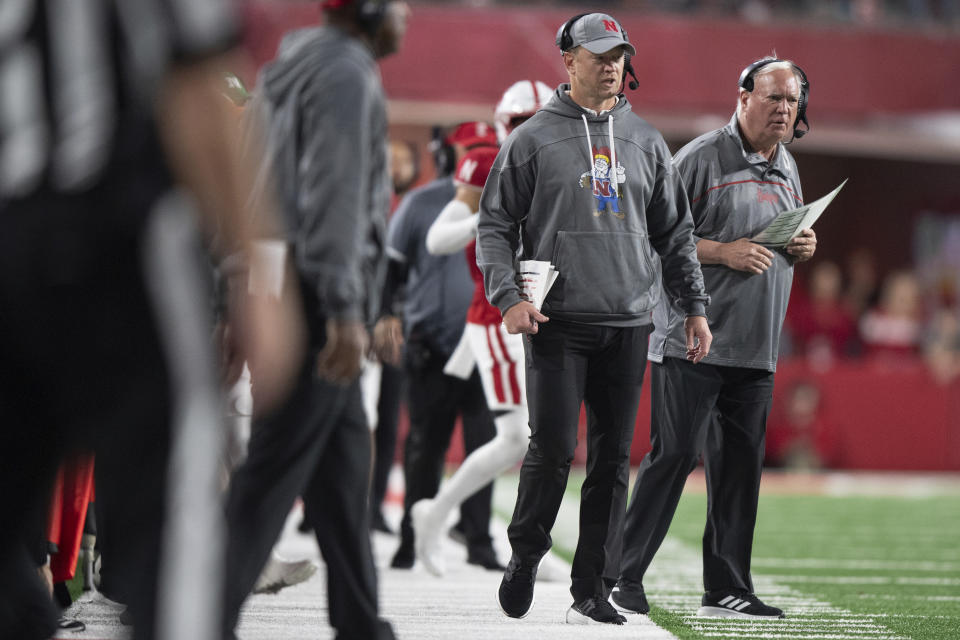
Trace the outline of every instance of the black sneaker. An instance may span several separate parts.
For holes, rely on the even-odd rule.
[[[412,569],[415,561],[415,553],[413,540],[409,538],[402,539],[400,544],[391,561],[391,567],[397,569]]]
[[[566,613],[566,623],[571,624],[609,624],[622,625],[626,623],[626,618],[618,613],[608,601],[600,596],[594,596],[574,603]]]
[[[715,617],[762,618],[776,619],[785,618],[784,612],[780,609],[766,605],[753,594],[745,591],[731,590],[706,592],[702,599],[702,605],[697,613],[698,616]]]
[[[513,618],[523,618],[528,614],[534,604],[534,585],[539,564],[530,565],[522,564],[516,557],[512,557],[505,572],[498,591],[497,600],[501,611],[506,615]]]
[[[615,609],[623,613],[634,614],[648,614],[650,609],[641,583],[621,579],[611,592],[610,600]]]
[[[488,570],[506,571],[506,567],[501,564],[494,550],[491,546],[483,546],[475,548],[468,549],[467,564],[476,565]]]

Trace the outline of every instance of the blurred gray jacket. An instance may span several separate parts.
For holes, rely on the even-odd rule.
[[[285,36],[276,59],[263,68],[251,108],[266,132],[259,188],[269,188],[272,172],[273,190],[282,208],[286,237],[291,246],[296,269],[318,297],[321,313],[326,317],[372,321],[376,318],[385,267],[383,252],[390,193],[387,159],[387,121],[384,94],[377,64],[370,50],[360,41],[333,27],[320,27],[295,31]]]

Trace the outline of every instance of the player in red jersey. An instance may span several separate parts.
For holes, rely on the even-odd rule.
[[[476,263],[476,232],[480,195],[498,151],[498,147],[486,146],[472,149],[460,160],[453,178],[458,192],[430,228],[426,240],[428,251],[437,254],[451,253],[464,249],[475,286],[474,296],[468,311],[464,336],[445,369],[447,374],[468,377],[474,366],[478,367],[489,408],[494,415],[497,432],[495,438],[471,454],[433,499],[418,501],[411,510],[417,556],[429,572],[439,576],[445,573],[439,545],[450,511],[475,492],[521,460],[527,449],[529,432],[525,385],[522,335],[508,333],[503,326],[500,311],[488,303],[484,292],[483,277]],[[523,79],[507,89],[497,106],[495,116],[498,139],[502,143],[509,133],[532,115],[548,101],[553,92],[543,83]]]

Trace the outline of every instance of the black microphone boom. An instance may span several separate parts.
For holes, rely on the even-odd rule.
[[[631,90],[635,90],[639,87],[639,83],[633,67],[632,62],[629,58],[625,62],[624,68],[625,74],[629,74],[632,78],[627,84],[627,85]]]

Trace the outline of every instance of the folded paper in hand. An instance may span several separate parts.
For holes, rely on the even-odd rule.
[[[792,239],[798,236],[803,229],[810,228],[819,217],[845,184],[846,178],[839,186],[825,196],[811,203],[792,210],[782,212],[759,234],[750,240],[755,243],[777,247],[784,246]]]
[[[531,303],[539,310],[558,275],[557,271],[548,261],[529,260],[519,261],[518,279],[521,290],[520,296],[525,300]]]

